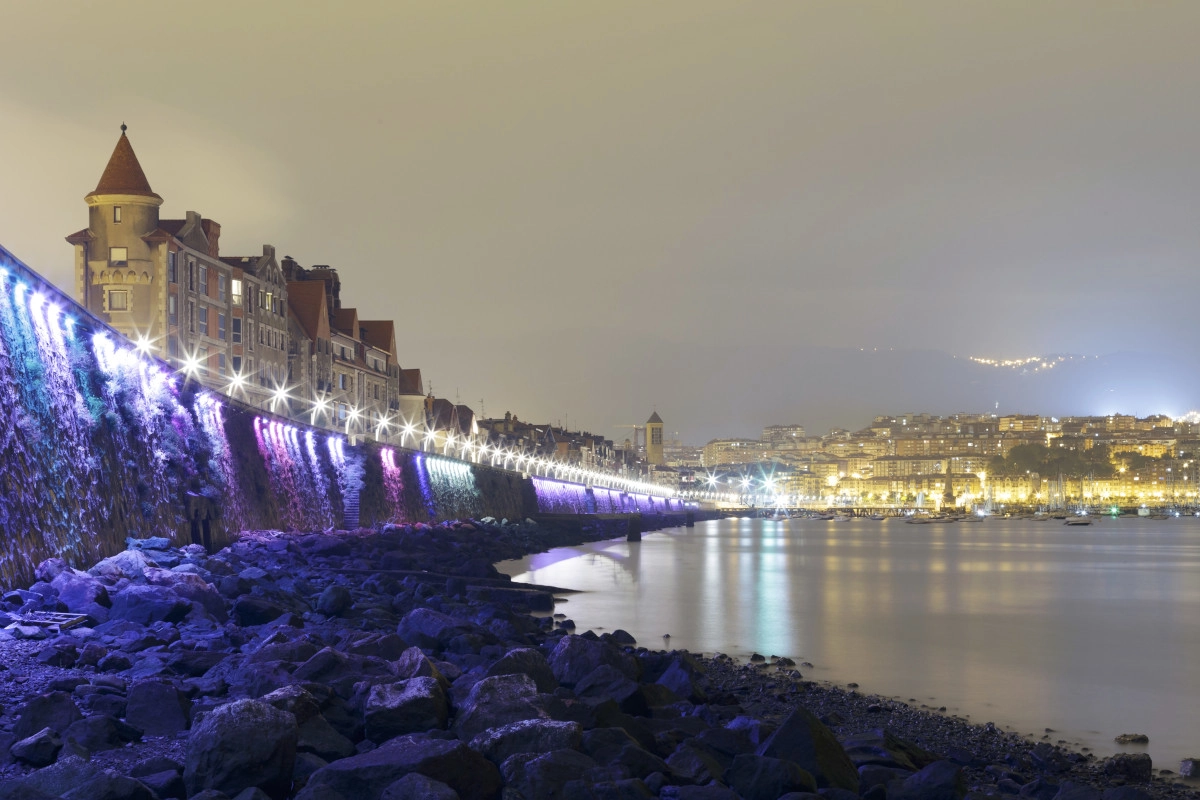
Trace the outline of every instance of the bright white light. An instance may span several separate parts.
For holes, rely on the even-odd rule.
[[[151,352],[151,341],[144,335],[139,335],[135,342],[135,347],[140,354],[147,355]]]

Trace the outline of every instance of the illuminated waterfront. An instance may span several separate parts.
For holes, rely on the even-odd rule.
[[[1102,755],[1114,751],[1113,737],[1121,733],[1148,733],[1155,766],[1174,769],[1198,747],[1195,721],[1200,715],[1200,621],[1200,523],[1190,520],[1104,519],[1085,529],[1048,522],[990,520],[981,524],[914,526],[897,521],[727,520],[647,536],[639,545],[613,541],[556,550],[501,566],[520,580],[582,589],[558,608],[577,623],[579,630],[625,628],[648,647],[664,646],[747,657],[753,652],[813,662],[801,672],[814,680],[860,683],[862,690],[909,700],[1042,736],[1045,727]]]

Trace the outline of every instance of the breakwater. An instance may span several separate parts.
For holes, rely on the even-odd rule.
[[[75,566],[87,566],[124,549],[127,537],[167,536],[174,544],[200,543],[210,550],[229,544],[241,531],[263,529],[318,531],[395,523],[486,517],[521,519],[539,511],[555,511],[566,496],[591,496],[591,506],[662,514],[678,502],[523,476],[516,472],[372,442],[351,443],[343,436],[259,411],[211,391],[144,353],[0,247],[0,527],[0,586],[25,585],[32,580],[34,564],[56,556]]]

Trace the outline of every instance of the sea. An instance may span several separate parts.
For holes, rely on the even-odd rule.
[[[732,518],[647,534],[640,543],[612,540],[553,550],[497,565],[516,580],[579,590],[555,607],[584,631],[627,630],[644,646],[750,658],[753,653],[793,658],[806,679],[844,686],[855,682],[864,691],[1002,727],[1040,740],[1043,736],[1105,756],[1119,751],[1151,753],[1156,768],[1177,770],[1183,757],[1200,757],[1200,519],[1103,518],[1088,526],[1065,526],[1062,521],[988,518],[983,522],[912,525],[899,519],[838,521]],[[1148,735],[1149,746],[1117,746],[1112,739],[1123,732]]]

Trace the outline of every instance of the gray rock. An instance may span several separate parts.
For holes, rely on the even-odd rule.
[[[378,684],[370,688],[364,711],[366,737],[374,742],[379,743],[399,735],[445,728],[449,711],[445,695],[439,682],[431,677],[417,677],[408,680],[386,684]]]
[[[832,732],[815,715],[803,708],[798,708],[789,715],[759,749],[756,754],[795,762],[803,769],[811,774],[821,788],[842,788],[854,792],[858,792],[858,774],[856,768]]]
[[[460,800],[460,796],[456,791],[446,784],[428,777],[419,773],[410,773],[386,788],[381,796],[380,800]]]
[[[112,770],[105,770],[88,781],[63,794],[63,800],[158,800],[158,797],[152,790],[136,779],[122,775]]]
[[[594,760],[580,752],[562,749],[539,755],[526,753],[513,755],[500,766],[505,780],[506,792],[510,790],[519,796],[531,800],[547,800],[562,797],[565,785],[598,766]]]
[[[221,594],[212,585],[196,574],[152,567],[145,570],[145,578],[149,584],[168,587],[179,596],[201,607],[219,623],[224,623],[228,618],[225,601]]]
[[[582,636],[570,635],[561,638],[548,660],[554,676],[558,682],[571,687],[603,664],[616,668],[628,678],[636,681],[639,676],[638,664],[633,657],[619,649],[613,642],[589,639]]]
[[[545,714],[536,703],[537,689],[531,678],[523,674],[488,677],[475,684],[459,710],[454,727],[458,737],[467,742],[486,730],[522,720],[545,718]]]
[[[131,580],[143,579],[145,568],[154,566],[153,562],[143,553],[137,550],[126,550],[102,560],[88,570],[90,575],[115,581],[123,578]]]
[[[182,621],[191,609],[191,603],[183,598],[167,587],[135,584],[131,584],[115,594],[112,599],[110,619],[128,620],[146,625],[153,622],[162,621],[175,623]]]
[[[559,687],[559,683],[546,659],[539,650],[531,648],[517,648],[510,651],[490,666],[486,673],[487,677],[515,674],[523,674],[533,679],[539,693],[552,693]]]
[[[36,767],[44,767],[54,762],[63,745],[61,738],[51,729],[47,727],[33,734],[14,743],[10,749],[12,756],[16,759]]]
[[[316,610],[327,616],[334,617],[341,615],[352,606],[353,600],[351,593],[347,588],[338,584],[331,584],[322,592],[317,601]]]
[[[1123,733],[1114,738],[1114,743],[1121,745],[1129,745],[1133,744],[1142,745],[1149,744],[1149,737],[1144,734],[1133,734]]]
[[[151,736],[172,736],[189,727],[190,702],[184,694],[172,684],[161,680],[147,680],[134,683],[128,690],[126,705],[126,721]]]
[[[927,766],[904,780],[896,792],[889,785],[888,796],[889,800],[961,800],[967,795],[967,783],[961,766],[950,761],[937,761]]]
[[[299,726],[299,735],[297,746],[298,752],[314,754],[326,761],[330,761],[351,756],[357,752],[353,742],[337,730],[321,715],[309,719]]]
[[[55,576],[50,584],[58,591],[58,600],[71,612],[88,614],[98,621],[102,622],[108,619],[111,602],[106,586],[93,576],[86,573],[67,570]]]
[[[1179,774],[1184,777],[1200,777],[1200,758],[1192,758],[1182,759],[1179,770]]]
[[[47,727],[56,734],[60,734],[72,724],[83,718],[69,693],[54,691],[29,699],[17,709],[18,719],[12,731],[17,740],[27,739]]]
[[[69,566],[62,558],[54,557],[41,562],[34,568],[34,574],[37,580],[42,582],[51,583],[60,573],[72,571]]]
[[[65,743],[74,744],[90,752],[97,752],[118,748],[140,739],[142,734],[137,728],[106,715],[92,715],[74,723],[65,730],[61,737]]]
[[[848,737],[842,743],[847,755],[856,766],[871,765],[904,769],[914,772],[942,759],[937,755],[925,750],[914,743],[899,737],[889,731],[880,729]]]
[[[443,613],[422,607],[409,612],[398,625],[397,634],[405,641],[423,648],[433,648],[444,647],[455,637],[470,630],[472,626]]]
[[[1145,753],[1132,754],[1122,753],[1106,759],[1103,763],[1103,769],[1106,774],[1122,777],[1130,780],[1142,782],[1149,781],[1152,776],[1153,769],[1151,757]]]
[[[1114,787],[1104,790],[1101,796],[1102,800],[1150,800],[1153,796],[1145,789],[1141,787],[1129,785]]]
[[[302,687],[297,685],[289,685],[275,690],[259,698],[263,702],[267,703],[278,709],[292,714],[298,725],[302,725],[312,719],[320,716],[320,705],[314,696]]]
[[[394,667],[397,677],[401,679],[407,679],[419,677],[430,677],[438,681],[444,689],[449,687],[449,681],[434,664],[418,647],[414,646],[404,650],[394,662]]]
[[[702,703],[707,702],[707,694],[704,687],[706,683],[702,669],[695,659],[690,657],[674,658],[665,672],[658,678],[657,683],[665,687],[681,698],[694,703]]]
[[[186,798],[186,789],[181,772],[174,770],[164,770],[159,772],[138,776],[134,776],[161,798]]]
[[[642,716],[649,711],[643,697],[639,693],[640,684],[632,680],[615,667],[608,664],[602,664],[593,671],[579,680],[574,687],[575,694],[581,698],[590,698],[599,700],[610,699],[615,700],[624,712]]]
[[[258,700],[240,700],[217,708],[206,714],[193,728],[189,737],[184,775],[189,796],[204,789],[216,789],[231,795],[248,787],[257,786],[276,800],[281,800],[290,792],[298,734],[295,718],[290,714]]]
[[[1062,784],[1059,791],[1053,800],[1101,800],[1101,792],[1093,787],[1067,781]]]
[[[501,777],[496,767],[461,741],[429,738],[421,735],[407,735],[392,739],[374,750],[331,763],[314,774],[300,798],[315,800],[320,797],[318,791],[328,789],[354,800],[371,800],[382,796],[383,791],[410,773],[418,773],[446,784],[456,791],[463,800],[492,800],[500,795]]]
[[[90,780],[99,773],[100,770],[81,757],[72,755],[65,755],[55,763],[32,772],[21,781],[22,786],[40,791],[50,796],[57,797],[77,786]]]
[[[724,776],[724,782],[746,800],[773,800],[789,792],[817,792],[817,785],[812,776],[793,762],[750,754],[736,755]]]
[[[733,790],[717,784],[702,786],[664,786],[658,796],[663,800],[741,800]]]
[[[519,753],[543,753],[548,751],[564,749],[577,750],[581,748],[583,735],[581,726],[576,722],[534,719],[520,721],[484,731],[471,740],[470,746],[494,763],[499,765],[512,755]]]
[[[679,745],[666,759],[666,763],[675,774],[686,779],[689,783],[704,784],[714,780],[720,780],[725,771],[725,766],[717,756],[706,748],[695,746],[686,741]]]
[[[241,595],[235,602],[232,609],[234,619],[239,626],[250,627],[267,624],[283,615],[284,609],[277,604],[263,598],[250,595]]]

